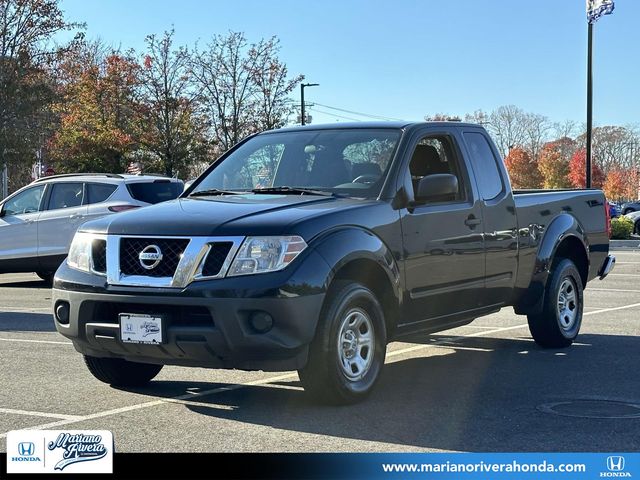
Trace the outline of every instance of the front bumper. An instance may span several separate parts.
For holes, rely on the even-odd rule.
[[[72,341],[77,351],[83,354],[98,357],[114,357],[136,362],[217,368],[235,368],[247,370],[283,371],[299,369],[306,364],[309,344],[313,339],[325,295],[323,282],[329,266],[316,254],[306,259],[305,265],[292,275],[285,272],[193,283],[183,290],[108,286],[104,278],[71,270],[64,263],[56,274],[52,296],[54,310],[62,301],[69,304],[68,322],[61,322],[54,314],[54,320],[57,331]],[[144,313],[163,316],[164,338],[162,345],[154,345],[123,343],[120,339],[119,313]],[[251,316],[257,312],[267,313],[273,320],[273,326],[262,334],[251,324]],[[297,277],[306,278],[305,282],[296,281]]]

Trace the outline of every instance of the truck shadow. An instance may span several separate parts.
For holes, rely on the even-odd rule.
[[[6,332],[10,331],[15,332],[56,332],[52,315],[53,314],[47,313],[7,312],[0,312],[0,331]]]
[[[466,338],[458,343],[459,348],[435,347],[416,352],[420,357],[401,360],[391,357],[373,394],[364,402],[356,405],[337,407],[319,405],[305,395],[297,381],[247,387],[195,398],[193,404],[185,404],[185,408],[200,415],[278,429],[378,443],[369,445],[338,440],[323,449],[341,451],[369,449],[384,450],[433,449],[472,451],[633,451],[640,448],[640,419],[598,419],[561,416],[541,412],[541,404],[587,398],[619,399],[640,404],[640,338],[631,336],[595,335],[584,334],[571,349],[544,350],[528,339]],[[194,383],[154,381],[151,387],[137,392],[168,397]],[[274,442],[273,450],[291,451],[294,447]],[[199,384],[202,390],[233,385]],[[427,340],[440,340],[447,337],[432,335]]]

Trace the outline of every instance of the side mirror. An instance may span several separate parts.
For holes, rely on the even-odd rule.
[[[417,192],[415,192],[415,200],[424,201],[430,200],[436,197],[451,195],[456,195],[458,192],[458,181],[456,176],[451,174],[434,174],[423,177],[418,184]]]

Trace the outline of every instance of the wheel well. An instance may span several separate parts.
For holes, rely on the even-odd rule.
[[[589,269],[589,260],[584,246],[580,240],[573,236],[571,236],[564,239],[557,248],[554,257],[554,262],[560,258],[566,258],[572,260],[579,272],[581,277],[583,288],[586,287]]]
[[[398,306],[389,277],[381,266],[373,260],[365,259],[359,259],[350,262],[340,268],[333,278],[332,283],[338,280],[344,280],[355,281],[364,285],[372,291],[380,303],[383,309],[387,331],[387,338],[391,339],[397,323],[397,318]]]

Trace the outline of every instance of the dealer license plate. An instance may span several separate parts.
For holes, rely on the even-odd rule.
[[[121,339],[123,343],[154,344],[161,344],[163,340],[162,317],[143,314],[119,313]]]

